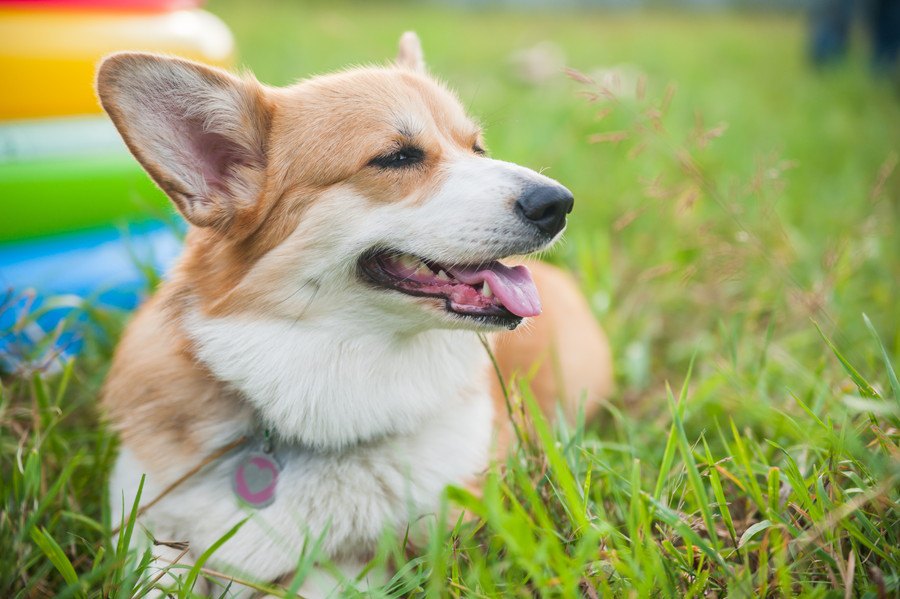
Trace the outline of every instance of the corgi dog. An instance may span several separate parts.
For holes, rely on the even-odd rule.
[[[277,88],[182,59],[128,51],[104,58],[97,73],[97,90],[101,103],[136,159],[171,200],[189,225],[183,253],[157,292],[136,312],[118,347],[102,393],[104,412],[122,441],[110,488],[115,523],[127,517],[144,475],[139,521],[155,539],[180,543],[155,545],[153,556],[189,565],[238,523],[247,519],[205,564],[234,578],[273,582],[290,579],[309,538],[320,544],[321,560],[351,578],[366,564],[385,530],[400,531],[437,508],[446,485],[476,485],[494,450],[502,455],[510,437],[510,422],[497,376],[527,375],[542,410],[574,414],[581,401],[588,416],[612,386],[609,345],[572,277],[548,265],[511,259],[549,248],[563,233],[574,196],[561,184],[530,169],[487,156],[480,129],[450,90],[427,74],[418,37],[410,32],[401,37],[399,56],[389,66],[355,68]],[[328,595],[330,579],[311,577],[301,590],[306,596]]]

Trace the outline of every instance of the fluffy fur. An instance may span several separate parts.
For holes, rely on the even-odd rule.
[[[483,156],[480,131],[451,92],[426,74],[418,38],[404,34],[396,63],[383,68],[362,68],[310,79],[281,90],[180,59],[133,53],[112,55],[101,64],[97,83],[100,99],[133,153],[191,224],[183,255],[161,289],[135,316],[118,348],[102,397],[110,421],[120,434],[123,448],[110,486],[114,510],[131,503],[142,473],[148,475],[144,498],[151,499],[214,451],[246,435],[248,443],[188,478],[141,517],[156,539],[188,541],[187,563],[248,514],[251,520],[211,557],[211,568],[259,580],[276,581],[292,572],[307,537],[322,538],[324,555],[350,575],[366,562],[384,529],[400,530],[434,508],[446,484],[473,484],[488,462],[491,446],[504,448],[509,436],[499,386],[477,332],[489,335],[504,375],[534,372],[532,386],[547,412],[559,400],[570,414],[581,397],[589,413],[611,384],[607,344],[571,277],[539,262],[530,265],[543,302],[543,314],[514,332],[498,332],[493,324],[449,313],[441,299],[411,296],[374,285],[360,275],[360,259],[374,247],[453,264],[479,263],[543,249],[559,236],[541,236],[514,211],[515,203],[529,188],[559,185],[532,170]],[[246,447],[259,443],[263,429],[271,430],[282,469],[274,504],[256,511],[240,506],[230,488],[231,474]],[[422,151],[421,163],[405,168],[378,168],[372,159],[412,145]],[[335,582],[313,577],[303,592],[324,595]]]

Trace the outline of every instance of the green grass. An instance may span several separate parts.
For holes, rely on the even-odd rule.
[[[210,6],[234,28],[244,63],[266,83],[283,84],[301,76],[392,56],[400,31],[418,29],[432,70],[448,81],[485,125],[492,154],[546,171],[572,188],[578,200],[566,241],[548,258],[575,271],[614,347],[618,388],[597,422],[554,431],[534,415],[526,384],[514,384],[510,393],[523,441],[518,453],[488,475],[482,496],[450,488],[446,512],[464,507],[473,515],[450,530],[437,526],[427,545],[408,552],[400,540],[386,538],[377,561],[392,563],[398,573],[380,594],[423,596],[736,596],[885,597],[900,594],[900,383],[900,176],[895,172],[900,148],[900,104],[890,84],[870,80],[860,47],[847,64],[819,74],[804,64],[804,21],[798,17],[649,14],[456,12],[417,6],[245,3],[217,1]],[[130,596],[146,591],[146,558],[112,542],[104,490],[116,443],[98,420],[95,398],[124,315],[94,310],[86,351],[73,363],[3,378],[0,414],[0,596]],[[547,39],[559,43],[578,72],[627,63],[644,73],[613,98],[577,73],[533,88],[516,80],[508,61],[511,51]],[[315,555],[298,556],[298,583]]]

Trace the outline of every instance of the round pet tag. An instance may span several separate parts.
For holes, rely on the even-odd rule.
[[[252,452],[239,462],[233,473],[232,482],[233,490],[239,499],[255,508],[262,508],[268,506],[274,501],[280,468],[271,455],[260,452]]]

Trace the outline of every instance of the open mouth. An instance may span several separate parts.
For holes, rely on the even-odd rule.
[[[360,272],[369,280],[378,286],[398,291],[409,295],[442,299],[446,312],[476,320],[488,325],[514,328],[526,317],[537,316],[542,311],[536,287],[527,268],[523,266],[508,267],[497,261],[466,265],[445,264],[390,250],[370,251],[359,260]]]

